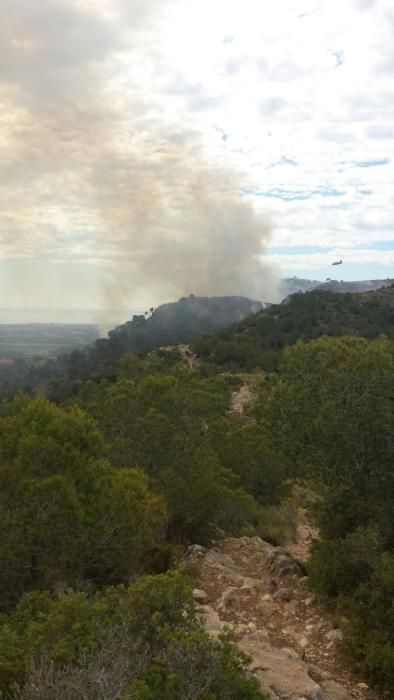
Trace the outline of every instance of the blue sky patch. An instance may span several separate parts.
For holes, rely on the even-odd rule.
[[[267,249],[267,254],[278,255],[304,255],[329,252],[331,249],[330,247],[316,246],[272,246]]]
[[[394,250],[394,240],[390,240],[386,241],[378,241],[372,242],[367,246],[370,248],[376,250],[385,250],[389,251]]]
[[[267,170],[268,169],[282,165],[291,165],[297,167],[298,167],[298,163],[294,160],[286,156],[282,156],[279,160],[267,166]]]
[[[287,190],[279,188],[276,188],[268,190],[261,190],[250,187],[241,189],[242,194],[247,195],[253,195],[261,197],[279,199],[283,201],[287,201],[308,200],[315,196],[330,197],[339,197],[345,194],[345,192],[331,188],[319,187],[312,190]]]
[[[383,159],[364,161],[358,161],[354,163],[354,166],[357,167],[363,168],[376,167],[385,165],[390,164],[390,159],[388,158],[383,158]]]

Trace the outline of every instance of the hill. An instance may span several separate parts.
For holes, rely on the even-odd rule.
[[[179,301],[161,305],[155,310],[151,309],[151,316],[135,315],[133,319],[117,327],[108,333],[108,338],[98,341],[95,346],[98,353],[111,359],[120,357],[126,352],[141,352],[149,348],[186,341],[202,334],[213,333],[239,321],[250,315],[262,310],[264,304],[239,296],[215,297],[198,297],[191,295],[187,297],[182,297]]]
[[[0,366],[0,395],[4,396],[13,393],[19,386],[29,390],[50,385],[63,385],[68,392],[73,384],[92,376],[100,376],[112,371],[115,364],[126,353],[130,352],[138,354],[150,349],[166,345],[171,345],[190,340],[203,334],[209,334],[229,326],[262,309],[263,303],[239,296],[215,297],[198,297],[191,295],[176,302],[164,304],[150,311],[150,315],[134,315],[132,319],[110,331],[107,338],[101,338],[90,344],[59,355],[49,360],[44,357],[32,359],[19,358],[11,367],[8,363]]]
[[[373,338],[383,334],[393,338],[394,318],[392,305],[394,285],[370,292],[358,293],[338,293],[319,289],[306,293],[298,293],[287,298],[280,304],[270,305],[239,296],[217,297],[183,297],[179,301],[162,305],[150,311],[150,315],[134,315],[132,319],[110,331],[107,338],[101,338],[89,345],[61,354],[56,358],[19,359],[11,367],[8,363],[0,366],[0,396],[11,395],[19,386],[28,391],[52,387],[51,396],[63,397],[73,391],[76,385],[87,378],[110,375],[119,360],[127,353],[140,354],[152,349],[194,341],[194,350],[203,362],[213,368],[248,371],[258,368],[268,371],[276,370],[282,349],[298,340],[309,340],[325,335],[331,336],[352,335]]]
[[[331,336],[339,336],[348,335],[375,338],[382,334],[390,338],[394,338],[394,285],[373,291],[362,293],[338,293],[320,290],[292,295],[279,305],[273,305],[246,319],[232,328],[212,336],[198,339],[194,344],[194,350],[203,361],[229,369],[253,370],[259,368],[269,371],[276,369],[279,358],[283,349],[299,340],[311,340],[324,335]]]

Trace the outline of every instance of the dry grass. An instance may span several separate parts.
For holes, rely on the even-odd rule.
[[[293,499],[289,499],[276,506],[266,507],[262,512],[261,519],[258,528],[258,534],[263,540],[268,541],[276,545],[285,546],[296,541],[297,533],[297,507],[296,503]]]

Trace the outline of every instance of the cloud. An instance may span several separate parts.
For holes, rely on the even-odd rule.
[[[131,297],[153,302],[189,291],[265,294],[273,279],[262,254],[270,241],[267,208],[274,223],[273,244],[349,246],[366,245],[393,236],[394,204],[392,195],[393,165],[386,156],[393,151],[391,58],[393,27],[390,18],[390,1],[345,3],[339,14],[334,4],[301,0],[296,10],[290,0],[273,7],[256,0],[228,4],[223,0],[72,0],[4,0],[0,37],[0,100],[2,112],[0,138],[0,259],[16,263],[7,283],[9,296],[23,280],[24,261],[41,259],[56,280],[56,268],[74,266],[91,281],[92,299],[97,300],[97,279],[118,285],[126,304]]]
[[[260,106],[260,111],[262,115],[266,114],[271,115],[278,113],[286,107],[286,101],[282,98],[278,96],[273,96],[275,97],[268,98],[261,101]]]
[[[219,99],[206,94],[203,84],[177,75],[169,82],[167,72],[155,77],[158,67],[153,58],[156,50],[145,8],[138,2],[135,8],[143,13],[145,24],[124,27],[120,21],[128,7],[117,4],[118,24],[113,16],[104,17],[73,4],[44,1],[37,8],[13,7],[2,31],[6,39],[0,78],[8,117],[3,139],[4,166],[0,184],[5,195],[2,199],[1,253],[2,258],[37,257],[53,266],[71,260],[102,270],[103,303],[123,309],[141,291],[154,302],[189,292],[200,294],[247,294],[260,298],[273,297],[277,274],[264,262],[263,254],[271,232],[266,217],[254,211],[252,203],[242,199],[235,169],[209,162],[199,129],[163,112],[162,96],[169,100],[180,97],[193,115],[216,105]],[[18,288],[31,285],[31,276],[14,278]],[[153,75],[155,90],[145,88],[146,73]],[[148,47],[141,47],[140,28]],[[132,67],[130,82],[124,65]]]
[[[356,8],[360,10],[364,10],[372,8],[376,3],[376,0],[354,0],[354,4]]]

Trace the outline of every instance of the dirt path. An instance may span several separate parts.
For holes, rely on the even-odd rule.
[[[319,535],[318,529],[311,524],[308,518],[308,512],[306,508],[300,507],[297,510],[297,518],[296,541],[287,545],[286,548],[295,559],[303,563],[307,562],[309,558],[311,545],[314,539],[318,539]]]
[[[317,603],[310,591],[307,578],[293,557],[282,548],[273,546],[256,537],[252,538],[225,539],[213,549],[192,548],[188,559],[198,571],[198,586],[200,590],[200,612],[206,621],[208,630],[216,636],[225,623],[233,629],[237,644],[254,658],[254,665],[263,689],[269,690],[272,700],[379,700],[379,696],[367,687],[362,680],[354,677],[340,650],[341,632],[336,628],[334,618]],[[305,554],[311,532],[307,523],[300,521],[303,549],[297,551]]]
[[[194,369],[199,364],[197,356],[191,349],[190,345],[184,344],[176,346],[179,351],[186,367],[190,369]]]
[[[233,393],[231,398],[230,411],[236,413],[242,414],[246,408],[252,404],[255,397],[250,385],[246,383],[244,383],[239,390]]]

